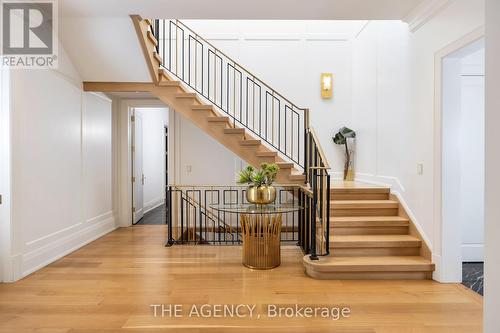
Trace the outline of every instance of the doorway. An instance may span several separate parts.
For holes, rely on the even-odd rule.
[[[484,39],[480,39],[444,56],[442,64],[442,171],[442,242],[443,272],[447,281],[461,282],[475,291],[482,294],[483,290],[484,234],[484,72],[485,65],[484,52]]]
[[[132,110],[131,132],[132,142],[131,146],[132,182],[133,225],[157,225],[166,223],[165,202],[165,190],[168,179],[168,109],[164,108],[141,108],[139,107]]]

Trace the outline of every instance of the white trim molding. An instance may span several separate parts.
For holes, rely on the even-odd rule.
[[[119,103],[120,104],[116,111],[118,114],[118,122],[112,124],[119,127],[112,130],[116,131],[118,136],[118,151],[116,164],[118,171],[117,183],[113,191],[118,194],[118,221],[117,225],[121,227],[128,227],[132,225],[132,186],[131,179],[132,175],[131,146],[132,141],[131,130],[131,123],[130,119],[134,108],[168,108],[172,110],[169,106],[157,99],[121,99]],[[169,137],[171,137],[172,127],[169,117]],[[172,166],[174,170],[170,169],[170,158],[169,160],[169,173],[175,172],[175,165]],[[169,151],[173,150],[171,140],[169,140]],[[170,115],[175,112],[169,112]]]
[[[103,220],[91,224],[85,227],[64,237],[58,238],[47,244],[22,255],[21,272],[20,270],[21,276],[18,276],[15,280],[24,277],[80,248],[89,243],[116,229],[114,216],[113,215]]]
[[[485,33],[484,25],[473,31],[436,52],[434,62],[434,146],[433,185],[434,201],[433,218],[434,224],[433,253],[433,258],[435,258],[436,270],[433,275],[434,279],[440,282],[456,282],[461,280],[461,275],[457,270],[452,267],[458,267],[456,263],[458,258],[447,256],[446,245],[443,241],[445,235],[449,236],[449,234],[457,230],[447,230],[443,223],[442,186],[442,114],[443,110],[442,101],[442,85],[443,79],[442,75],[443,67],[443,59],[448,55],[484,37]]]
[[[405,17],[403,19],[404,22],[408,23],[409,29],[411,32],[415,32],[423,26],[454,0],[425,0],[416,7]]]

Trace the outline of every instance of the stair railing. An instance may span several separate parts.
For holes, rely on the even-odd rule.
[[[319,255],[326,255],[330,254],[329,242],[330,236],[330,177],[329,173],[330,167],[320,145],[315,130],[310,127],[305,135],[306,166],[308,166],[306,170],[306,180],[310,187],[302,190],[302,200],[307,202],[311,206],[309,214],[311,215],[309,219],[310,237],[310,248],[308,252],[312,260],[317,260]]]
[[[217,211],[211,208],[211,205],[226,204],[238,204],[246,202],[246,186],[224,185],[167,185],[166,190],[166,217],[168,232],[167,246],[178,244],[188,244],[233,245],[241,244],[241,226],[239,214]],[[281,242],[297,243],[299,239],[299,212],[283,214]],[[299,189],[293,185],[276,185],[277,193],[276,203],[289,203],[296,204],[299,196]]]
[[[244,127],[268,145],[278,151],[290,161],[295,163],[299,168],[305,168],[304,151],[304,134],[307,129],[306,124],[307,110],[297,106],[278,92],[273,89],[261,79],[203,38],[179,20],[159,19],[153,21],[152,30],[154,35],[158,41],[157,51],[164,62],[160,65],[166,70],[187,85],[229,117],[234,125]]]
[[[282,155],[302,169],[306,177],[306,186],[299,187],[298,196],[300,202],[304,207],[298,228],[298,243],[306,253],[311,253],[311,259],[318,259],[318,255],[329,255],[330,217],[330,176],[328,172],[330,168],[314,131],[309,125],[309,110],[297,106],[258,77],[178,20],[156,19],[150,27],[158,42],[156,50],[162,60],[161,67],[186,84],[230,118],[234,126],[244,127]]]

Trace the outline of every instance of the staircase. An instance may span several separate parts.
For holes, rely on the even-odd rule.
[[[156,20],[156,28],[151,20],[144,20],[137,16],[132,16],[155,86],[151,88],[150,92],[227,148],[251,165],[258,166],[262,163],[276,163],[280,168],[277,177],[277,182],[283,184],[304,184],[304,138],[307,127],[308,110],[299,108],[209,43],[179,21],[175,20]],[[165,62],[161,55],[169,58]]]
[[[311,277],[321,279],[430,279],[434,268],[429,250],[396,197],[386,188],[351,182],[341,182],[330,186],[329,166],[317,137],[309,122],[309,110],[295,105],[248,70],[243,67],[178,20],[150,20],[131,15],[153,83],[83,83],[86,91],[147,91],[161,100],[248,163],[256,167],[265,162],[276,162],[280,168],[277,178],[277,183],[292,185],[298,204],[304,208],[297,217],[298,244],[307,255],[303,259],[306,272]],[[216,230],[215,226],[207,228],[200,225],[198,232]],[[174,232],[169,232],[169,244],[175,243]],[[196,236],[193,241],[198,243],[210,238]],[[199,220],[193,228],[195,235]],[[181,237],[190,233],[180,232]]]
[[[330,229],[330,242],[331,256],[322,257],[318,260],[311,260],[309,256],[305,256],[303,260],[308,276],[319,279],[431,279],[434,266],[430,259],[430,251],[425,245],[397,198],[391,195],[388,188],[348,182],[335,184],[331,190]]]

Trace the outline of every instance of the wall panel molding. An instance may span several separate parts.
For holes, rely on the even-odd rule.
[[[15,277],[15,280],[26,276],[80,248],[85,245],[95,240],[116,229],[114,215],[100,222],[92,224],[68,235],[64,237],[61,237],[47,244],[22,255],[22,260],[20,272],[21,276]]]

